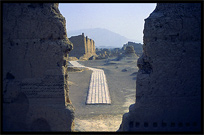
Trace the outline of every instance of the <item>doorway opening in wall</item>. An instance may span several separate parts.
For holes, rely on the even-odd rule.
[[[129,106],[135,103],[136,85],[137,74],[138,70],[137,63],[138,58],[142,55],[144,21],[155,8],[157,4],[153,3],[116,3],[112,4],[106,3],[63,3],[59,5],[59,10],[66,20],[67,35],[69,39],[73,44],[73,49],[69,55],[69,65],[68,69],[69,75],[69,97],[75,109],[75,131],[116,131],[119,129],[122,119],[123,114],[129,112]]]

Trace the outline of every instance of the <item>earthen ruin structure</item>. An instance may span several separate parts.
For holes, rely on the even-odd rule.
[[[132,59],[137,60],[138,58],[138,57],[135,53],[134,47],[130,45],[127,46],[123,49],[125,49],[122,54],[118,55],[119,56],[115,59],[118,60],[131,60]]]
[[[70,53],[69,56],[76,57],[79,59],[83,59],[87,60],[94,55],[96,55],[95,50],[95,44],[94,40],[90,39],[86,36],[85,38],[84,33],[81,34],[83,35],[73,36],[68,39],[73,43],[74,47],[73,45],[73,49]]]
[[[125,50],[124,54],[128,55],[132,55],[136,56],[135,51],[133,46],[127,46]]]
[[[72,131],[74,127],[74,109],[69,99],[68,92],[68,71],[67,73],[68,53],[72,48],[72,44],[67,37],[65,25],[65,18],[60,13],[58,9],[58,4],[44,3],[3,3],[3,93],[3,131]]]
[[[139,55],[139,58],[142,54],[143,49],[143,45],[140,43],[130,42],[129,40],[129,42],[123,45],[122,50],[126,50],[126,47],[129,46],[133,46],[136,54],[137,54],[138,57]]]
[[[144,36],[143,55],[139,58],[138,63],[139,70],[137,75],[136,88],[136,102],[129,107],[129,113],[124,114],[122,123],[120,127],[119,131],[183,131],[187,132],[192,131],[201,131],[201,3],[158,3],[156,8],[145,21]]]

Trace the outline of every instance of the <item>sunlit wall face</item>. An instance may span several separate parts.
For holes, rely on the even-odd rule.
[[[77,30],[81,29],[100,28],[104,28],[119,34],[123,36],[133,40],[136,42],[143,43],[143,35],[144,23],[144,19],[148,17],[153,10],[155,9],[156,5],[156,3],[116,3],[112,4],[108,3],[60,3],[59,5],[59,9],[62,14],[66,19],[66,25],[69,36],[69,31]]]

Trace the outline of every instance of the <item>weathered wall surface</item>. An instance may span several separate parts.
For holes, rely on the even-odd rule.
[[[72,48],[72,44],[67,38],[65,26],[65,20],[58,10],[58,4],[42,3],[3,3],[3,130],[6,131],[71,131],[73,128],[74,110],[68,96],[68,74],[67,69],[68,53]]]
[[[138,72],[136,84],[136,103],[130,106],[129,113],[124,114],[122,123],[119,131],[201,131],[201,5],[198,3],[159,3],[156,8],[145,21],[144,36],[143,55],[139,58],[138,63],[139,70]]]
[[[68,39],[73,43],[73,49],[70,53],[69,56],[76,57],[79,59],[81,57],[83,59],[89,59],[91,56],[96,55],[95,50],[95,42],[91,39],[90,39],[86,36],[85,38],[84,33],[81,34],[83,35],[73,36]]]

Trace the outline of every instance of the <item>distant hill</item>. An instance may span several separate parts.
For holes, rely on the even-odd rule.
[[[84,33],[86,37],[87,36],[95,41],[95,46],[99,48],[115,48],[117,47],[122,48],[123,44],[127,43],[128,41],[132,41],[127,38],[111,31],[106,29],[98,28],[94,28],[92,29],[84,29],[73,31],[68,31],[68,38],[72,37],[70,36],[82,35],[80,34]]]

